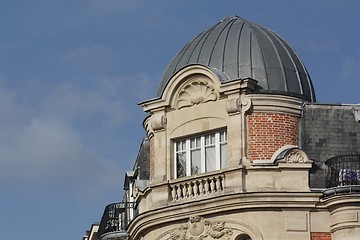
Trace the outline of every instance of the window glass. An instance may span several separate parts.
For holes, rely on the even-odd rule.
[[[221,144],[220,146],[221,162],[221,168],[225,168],[227,165],[227,144],[225,143],[226,144]]]
[[[186,163],[186,141],[178,141],[176,144],[176,164],[177,172],[176,174],[178,178],[186,176],[186,168],[187,170]]]
[[[214,171],[223,168],[227,167],[227,138],[226,131],[217,132],[182,140],[174,142],[175,152],[176,165],[175,174],[176,178],[192,175],[200,173]]]

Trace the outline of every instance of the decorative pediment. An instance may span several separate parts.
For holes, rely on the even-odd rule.
[[[309,159],[305,152],[301,150],[298,146],[290,145],[285,145],[276,151],[273,155],[270,160],[257,160],[253,161],[252,165],[278,165],[279,163],[298,164],[311,164],[313,161]]]
[[[215,101],[218,99],[218,95],[215,91],[214,87],[209,83],[206,81],[199,80],[195,80],[188,83],[180,90],[177,98],[176,107],[178,109],[185,107],[187,107],[204,103],[211,101]]]

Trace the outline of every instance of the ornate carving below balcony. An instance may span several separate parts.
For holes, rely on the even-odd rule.
[[[221,221],[217,221],[213,222],[205,219],[199,216],[190,217],[188,224],[182,225],[178,228],[171,231],[169,237],[165,240],[202,240],[209,237],[210,239],[229,240],[233,234],[233,230],[225,226],[225,222]]]
[[[205,82],[197,80],[191,82],[183,87],[180,91],[177,99],[177,107],[178,109],[195,105],[202,103],[205,103],[211,101],[216,101],[217,99],[217,95],[214,90],[213,86],[206,82]]]

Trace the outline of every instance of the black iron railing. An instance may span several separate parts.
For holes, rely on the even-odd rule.
[[[100,224],[98,233],[99,237],[103,235],[104,234],[112,232],[119,232],[123,231],[125,232],[130,222],[133,218],[135,214],[135,203],[133,202],[117,202],[119,203],[114,203],[107,205],[104,211]]]
[[[326,183],[326,187],[329,188],[335,187],[346,186],[360,185],[360,155],[345,155],[343,156],[337,156],[327,160],[326,164],[328,167],[328,171]]]

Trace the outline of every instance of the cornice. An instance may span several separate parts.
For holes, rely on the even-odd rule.
[[[289,114],[293,115],[300,116],[303,104],[303,100],[299,98],[290,96],[280,95],[266,94],[250,93],[246,95],[251,99],[252,103],[252,112],[265,112],[270,113],[268,112],[276,113]]]

